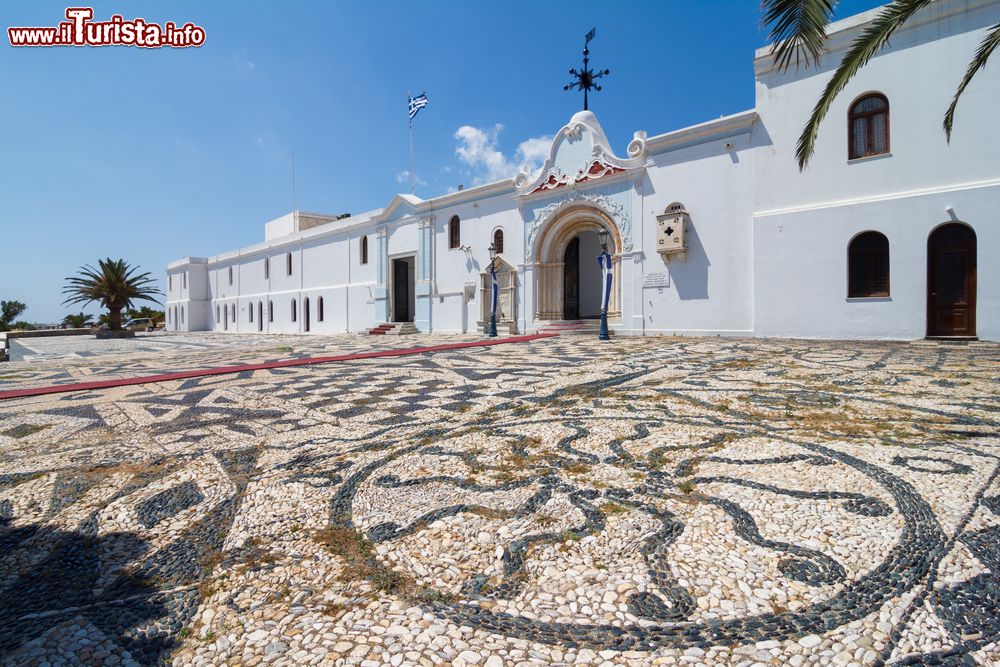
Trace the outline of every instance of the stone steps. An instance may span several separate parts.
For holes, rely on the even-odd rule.
[[[539,329],[539,333],[548,334],[571,335],[581,335],[597,337],[600,326],[600,321],[596,319],[588,319],[586,320],[576,320],[554,321],[547,322]],[[609,335],[614,336],[614,331],[609,329]]]
[[[412,322],[407,322],[397,323],[385,323],[368,330],[368,335],[406,335],[420,333]]]

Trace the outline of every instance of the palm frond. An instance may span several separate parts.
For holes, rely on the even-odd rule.
[[[763,23],[770,26],[769,40],[773,42],[772,52],[780,70],[786,70],[794,60],[797,68],[804,59],[807,66],[811,62],[818,65],[826,38],[826,29],[832,17],[836,0],[762,0]]]
[[[959,99],[977,72],[984,68],[993,52],[1000,44],[1000,23],[991,28],[989,33],[984,39],[971,61],[961,82],[949,106],[944,118],[943,125],[948,143],[950,143],[956,109]]]
[[[853,42],[825,88],[802,132],[797,144],[796,155],[800,169],[804,169],[815,150],[815,143],[819,127],[836,97],[863,66],[886,45],[891,35],[919,10],[935,0],[892,0],[872,21],[859,37]]]
[[[159,303],[155,296],[163,295],[161,291],[153,285],[155,281],[148,272],[137,274],[137,267],[132,267],[123,260],[107,259],[99,260],[97,268],[87,265],[81,267],[76,276],[66,278],[66,284],[62,291],[68,296],[63,305],[82,303],[98,302],[104,307],[118,310],[131,307],[134,301],[149,301]]]

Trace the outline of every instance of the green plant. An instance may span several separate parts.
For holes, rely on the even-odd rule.
[[[0,301],[0,331],[9,331],[12,327],[15,320],[28,308],[23,302],[13,301]]]
[[[98,262],[98,269],[87,264],[79,270],[77,276],[67,278],[63,293],[69,295],[63,304],[86,304],[97,302],[108,311],[108,324],[110,330],[121,330],[121,311],[132,306],[133,301],[144,300],[159,303],[155,297],[163,294],[160,290],[152,285],[154,281],[149,272],[137,274],[137,270],[121,259],[117,260],[107,258]]]
[[[63,325],[73,328],[82,328],[91,326],[93,318],[92,316],[83,312],[75,314],[71,314],[64,317],[62,321]]]

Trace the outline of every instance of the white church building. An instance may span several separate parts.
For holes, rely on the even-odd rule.
[[[818,68],[778,70],[767,46],[755,53],[756,105],[753,109],[659,135],[637,130],[628,146],[612,147],[594,113],[578,112],[556,133],[541,171],[426,199],[399,194],[383,208],[345,218],[296,211],[265,224],[263,242],[209,257],[187,257],[168,264],[167,330],[175,331],[358,333],[388,323],[412,323],[419,332],[481,333],[489,316],[488,277],[491,244],[496,249],[500,288],[497,318],[501,332],[528,333],[596,318],[600,308],[600,237],[603,232],[614,261],[608,323],[616,335],[698,335],[910,339],[935,336],[1000,340],[1000,54],[977,76],[960,101],[952,142],[946,142],[941,120],[967,64],[990,26],[1000,23],[1000,0],[938,0],[911,19],[847,86],[823,122],[813,158],[801,173],[795,159],[796,139],[844,51],[880,10],[850,17],[830,25],[828,50]]]

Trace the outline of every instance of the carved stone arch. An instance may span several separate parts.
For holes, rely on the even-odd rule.
[[[599,232],[603,230],[609,233],[609,249],[613,258],[613,282],[608,314],[610,319],[621,318],[621,306],[620,256],[630,242],[614,219],[604,210],[587,202],[574,202],[560,208],[555,214],[548,217],[538,232],[531,247],[531,260],[535,270],[535,320],[562,320],[564,316],[564,259],[566,250],[573,238],[586,231]]]

